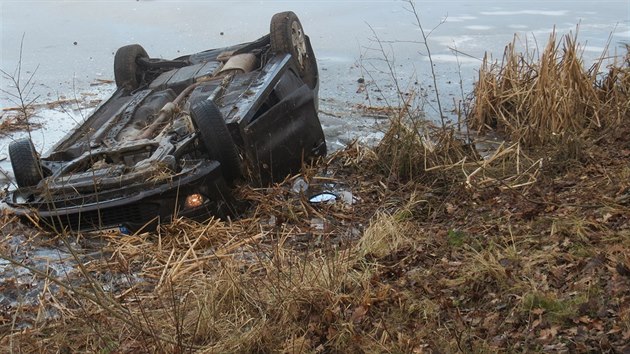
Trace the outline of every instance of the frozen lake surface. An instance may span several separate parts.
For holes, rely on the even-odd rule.
[[[357,138],[373,143],[380,137],[379,120],[366,114],[357,105],[378,105],[395,104],[396,93],[395,78],[402,89],[423,89],[427,91],[426,111],[428,116],[437,119],[430,70],[419,27],[407,1],[181,1],[119,0],[82,2],[76,1],[19,1],[1,0],[0,14],[2,42],[0,68],[13,74],[20,61],[20,46],[23,37],[21,64],[23,81],[34,73],[29,98],[41,103],[63,99],[98,100],[106,97],[115,89],[112,84],[104,85],[97,80],[113,80],[113,56],[118,47],[133,43],[142,44],[151,56],[169,58],[204,50],[253,40],[268,32],[270,18],[274,13],[291,10],[297,13],[315,49],[320,71],[320,114],[330,149],[337,149]],[[451,111],[454,102],[461,99],[461,92],[469,93],[485,51],[500,59],[504,47],[517,33],[521,43],[542,47],[553,27],[561,35],[573,30],[580,24],[580,37],[586,59],[600,56],[611,34],[611,52],[618,48],[621,43],[630,41],[630,10],[627,0],[594,2],[580,1],[479,1],[447,0],[418,2],[416,6],[424,29],[432,32],[429,39],[440,91],[445,111]],[[67,104],[51,110],[38,110],[35,121],[42,123],[43,129],[32,133],[37,150],[45,152],[89,113],[94,106]],[[1,82],[0,109],[17,106],[5,92],[15,93],[15,86],[4,76]],[[0,167],[11,175],[7,156],[7,148],[10,141],[26,133],[0,137]],[[385,55],[391,65],[392,71],[384,64]],[[365,84],[358,84],[358,78],[365,78]]]

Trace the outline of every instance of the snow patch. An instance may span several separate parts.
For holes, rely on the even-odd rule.
[[[459,55],[460,56],[445,54],[435,54],[437,55],[432,55],[432,59],[434,63],[450,63],[469,64],[480,65],[481,63],[480,59],[468,57],[469,56]],[[428,61],[428,58],[424,59]]]
[[[447,47],[460,47],[467,43],[473,42],[475,39],[475,37],[468,35],[462,35],[458,36],[436,36],[431,38],[441,45]]]
[[[490,16],[505,16],[526,15],[530,15],[551,16],[566,16],[569,12],[565,10],[552,11],[538,10],[521,10],[519,11],[483,11],[479,14]]]
[[[464,22],[464,21],[477,19],[477,17],[476,16],[466,15],[462,15],[460,16],[446,16],[442,18],[443,21],[450,22]]]
[[[490,30],[494,28],[493,26],[479,25],[472,25],[468,26],[465,26],[465,28],[472,30],[479,30],[481,31]]]

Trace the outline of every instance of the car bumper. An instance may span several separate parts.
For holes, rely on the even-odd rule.
[[[154,229],[160,223],[169,221],[176,217],[182,216],[199,220],[214,216],[223,217],[231,213],[233,202],[230,192],[222,176],[219,163],[215,161],[203,162],[187,173],[175,179],[171,179],[160,184],[148,183],[142,186],[133,186],[136,192],[130,193],[124,188],[119,189],[118,197],[87,204],[64,207],[57,200],[55,208],[44,204],[36,207],[28,203],[7,202],[14,212],[28,219],[37,221],[41,226],[59,232],[63,230],[80,231],[88,231],[117,228],[133,232]],[[198,196],[195,205],[188,205],[186,198],[192,195]]]

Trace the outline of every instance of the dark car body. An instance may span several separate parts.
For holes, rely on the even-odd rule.
[[[313,50],[294,13],[286,12],[273,16],[270,33],[255,41],[224,48],[212,49],[169,60],[151,59],[138,44],[122,47],[115,56],[116,91],[81,124],[57,144],[42,158],[37,157],[30,141],[18,141],[9,151],[19,187],[8,195],[6,202],[15,212],[52,229],[86,230],[120,228],[132,231],[149,228],[178,216],[202,219],[212,215],[221,217],[235,213],[231,187],[241,179],[259,186],[282,180],[289,174],[298,172],[303,164],[326,154],[326,144],[317,113],[318,74]]]

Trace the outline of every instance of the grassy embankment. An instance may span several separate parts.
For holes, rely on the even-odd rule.
[[[485,158],[450,130],[419,124],[420,111],[408,106],[392,111],[390,128],[382,142],[373,149],[354,145],[332,156],[316,169],[305,171],[302,177],[311,183],[338,182],[347,185],[358,201],[354,204],[341,203],[313,205],[291,191],[292,180],[267,189],[240,188],[239,195],[253,204],[246,217],[231,222],[214,220],[199,224],[183,220],[162,227],[158,233],[123,236],[103,236],[105,257],[82,266],[83,285],[41,295],[40,306],[2,315],[2,346],[19,352],[270,352],[305,353],[334,352],[382,352],[609,351],[624,351],[630,337],[630,56],[605,69],[600,62],[589,70],[584,69],[575,37],[566,36],[558,44],[554,36],[537,59],[532,53],[519,54],[511,44],[499,64],[486,60],[480,70],[467,123],[474,130],[494,130],[507,138],[506,142]],[[28,330],[12,326],[14,316],[54,308],[59,315],[55,320],[32,318]],[[113,273],[142,281],[109,289],[103,275]],[[16,226],[11,215],[4,215],[3,237],[9,237]],[[63,235],[37,234],[28,239],[34,244]]]

